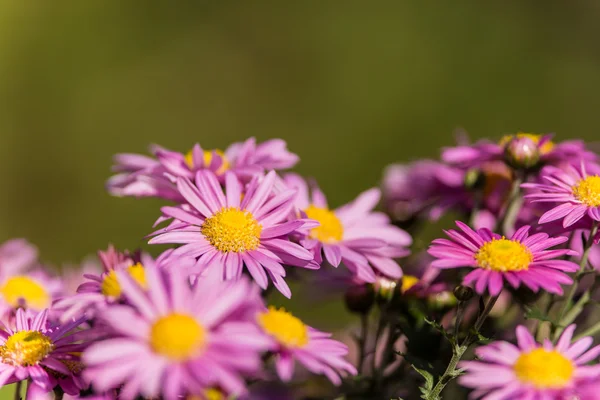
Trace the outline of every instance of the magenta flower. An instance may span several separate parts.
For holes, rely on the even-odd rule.
[[[379,201],[381,192],[376,188],[363,192],[352,202],[333,210],[329,208],[325,195],[315,186],[310,196],[308,186],[302,178],[294,174],[287,174],[284,179],[288,186],[297,190],[296,207],[309,218],[319,222],[319,226],[301,230],[306,236],[299,242],[312,252],[317,262],[322,264],[323,258],[336,268],[341,262],[352,271],[361,281],[374,282],[376,278],[375,271],[394,279],[399,279],[402,275],[402,269],[394,259],[408,255],[410,250],[406,249],[412,242],[411,236],[403,230],[393,225],[385,214],[372,211]]]
[[[112,305],[104,309],[99,317],[107,326],[111,337],[91,345],[82,356],[88,367],[83,375],[91,381],[96,392],[122,387],[119,399],[133,399],[139,395],[143,397],[173,399],[201,393],[208,388],[217,387],[232,395],[238,395],[247,391],[244,378],[256,376],[261,367],[261,353],[267,349],[270,343],[256,325],[253,317],[262,304],[258,289],[245,279],[235,281],[221,282],[219,276],[208,274],[197,281],[193,287],[189,285],[189,280],[177,270],[170,274],[150,266],[146,270],[147,292],[143,291],[125,271],[117,271],[122,290],[131,305]]]
[[[595,361],[600,354],[600,346],[589,349],[593,342],[592,337],[585,337],[571,344],[575,325],[570,325],[562,334],[556,345],[547,340],[541,345],[536,343],[533,337],[524,326],[519,326],[516,331],[518,344],[517,346],[505,341],[498,341],[486,346],[479,347],[475,353],[482,361],[465,361],[458,365],[466,370],[465,374],[459,378],[459,384],[476,390],[472,393],[472,398],[479,398],[499,400],[526,399],[551,399],[563,400],[580,397],[575,396],[581,384],[585,387],[588,380],[597,380],[600,376],[600,365],[586,365],[591,361]]]
[[[171,151],[155,145],[151,147],[151,152],[156,158],[135,154],[118,154],[115,158],[116,165],[114,169],[118,174],[110,178],[107,184],[108,191],[115,196],[158,197],[183,203],[184,199],[175,187],[175,181],[177,177],[194,178],[197,171],[210,170],[222,180],[226,171],[231,171],[242,181],[247,182],[254,176],[269,170],[279,170],[293,167],[298,161],[299,157],[287,150],[285,141],[278,139],[270,140],[257,145],[255,138],[251,138],[242,143],[234,143],[225,152],[218,150],[203,150],[198,143],[187,154]]]
[[[19,308],[23,308],[39,312],[52,306],[53,301],[61,295],[62,291],[62,283],[60,279],[49,274],[44,270],[40,268],[36,268],[30,271],[0,270],[0,316],[5,316]]]
[[[541,177],[546,183],[526,183],[521,186],[532,191],[524,197],[534,202],[545,202],[558,204],[543,214],[539,220],[540,224],[562,219],[564,228],[570,227],[586,216],[595,221],[600,221],[600,176],[587,174],[584,164],[582,162],[580,170],[568,165],[562,169],[554,168],[546,168]],[[595,172],[600,173],[600,166],[593,164],[589,166]]]
[[[288,220],[293,207],[295,192],[289,189],[276,195],[273,190],[276,174],[272,171],[262,178],[252,179],[245,192],[236,176],[232,172],[225,173],[225,194],[213,172],[201,171],[196,175],[195,185],[187,178],[177,178],[177,188],[188,203],[178,207],[162,207],[164,217],[175,219],[171,225],[153,233],[151,244],[171,243],[183,245],[173,252],[173,256],[197,257],[197,273],[201,273],[208,268],[218,269],[223,279],[235,279],[241,277],[244,265],[261,289],[267,287],[269,277],[280,292],[289,298],[292,294],[284,279],[286,272],[282,264],[314,269],[320,268],[313,260],[313,255],[303,247],[290,241],[288,236],[304,226],[314,226],[314,222],[306,219]]]
[[[574,251],[567,249],[548,250],[549,248],[568,241],[567,237],[550,238],[544,233],[539,233],[529,236],[529,226],[520,227],[509,240],[486,229],[475,231],[460,221],[456,221],[457,226],[463,231],[449,230],[445,233],[453,240],[435,239],[427,252],[438,259],[431,263],[433,267],[445,269],[452,268],[470,267],[475,269],[463,278],[463,284],[468,285],[474,283],[476,291],[481,294],[488,290],[491,295],[498,295],[502,289],[504,279],[515,288],[523,284],[536,293],[540,288],[552,293],[563,294],[561,284],[572,284],[572,279],[563,272],[575,272],[579,267],[574,262],[557,259],[565,255],[577,255]]]
[[[73,395],[88,387],[79,375],[83,367],[78,354],[86,348],[87,343],[94,333],[88,330],[78,330],[83,320],[76,320],[54,327],[50,326],[47,321],[47,310],[37,313],[20,309],[16,313],[15,330],[3,325],[0,331],[0,386],[31,378],[33,387],[29,390],[39,393],[48,392],[58,385],[67,393]]]
[[[272,307],[268,309],[258,314],[258,323],[272,341],[271,349],[275,354],[276,371],[280,379],[287,382],[292,378],[294,371],[294,364],[296,360],[306,367],[311,372],[317,374],[324,374],[334,385],[341,385],[340,375],[350,374],[355,376],[358,372],[353,365],[343,358],[348,354],[348,347],[341,342],[331,339],[331,334],[318,331],[304,324],[301,320],[282,309]]]

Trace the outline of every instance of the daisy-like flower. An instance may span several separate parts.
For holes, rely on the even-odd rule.
[[[113,305],[104,309],[99,318],[106,323],[112,334],[110,338],[93,344],[83,353],[83,359],[88,367],[84,373],[96,391],[104,391],[122,386],[119,398],[127,400],[140,395],[147,398],[163,397],[167,400],[175,400],[190,394],[199,394],[215,386],[234,396],[246,392],[244,378],[256,376],[261,367],[261,354],[270,344],[254,322],[254,316],[262,304],[258,288],[246,279],[222,282],[219,277],[209,274],[197,280],[193,287],[189,285],[189,280],[176,269],[170,274],[149,266],[146,270],[147,292],[143,291],[125,271],[117,271],[123,292],[131,305]]]
[[[53,301],[59,297],[62,292],[62,284],[59,278],[51,276],[44,270],[37,268],[30,271],[11,272],[0,270],[0,315],[5,316],[9,313],[19,308],[23,308],[36,311],[41,311],[52,306]]]
[[[292,211],[295,191],[287,190],[275,195],[273,190],[276,174],[272,171],[263,177],[253,179],[244,193],[241,183],[232,172],[225,173],[225,194],[219,184],[217,177],[210,171],[201,171],[196,174],[195,185],[188,178],[177,178],[177,188],[187,203],[179,207],[165,207],[161,209],[165,217],[174,219],[170,226],[153,233],[151,244],[171,243],[183,245],[173,252],[173,256],[197,257],[197,272],[201,273],[208,268],[218,269],[223,279],[235,279],[241,277],[244,265],[261,289],[267,287],[269,277],[280,292],[289,298],[292,292],[283,278],[287,274],[282,264],[316,269],[320,266],[313,261],[313,255],[303,247],[290,241],[288,236],[304,226],[315,226],[314,221],[300,219],[289,221],[288,217]]]
[[[319,226],[303,230],[305,236],[300,243],[314,254],[315,259],[319,264],[325,259],[336,268],[341,262],[363,281],[373,283],[376,279],[375,271],[394,279],[399,279],[402,275],[402,270],[394,258],[406,256],[410,252],[405,248],[413,242],[411,236],[400,228],[393,226],[386,214],[371,211],[379,202],[380,192],[377,188],[363,192],[352,202],[333,210],[329,208],[326,197],[320,189],[313,187],[311,195],[305,181],[299,175],[287,174],[284,179],[288,186],[298,191],[295,204],[302,214],[319,222]]]
[[[546,202],[559,204],[543,214],[539,220],[540,224],[562,219],[564,229],[570,227],[585,217],[589,217],[591,227],[591,220],[600,222],[600,175],[600,166],[594,164],[587,166],[596,174],[588,175],[585,164],[582,163],[580,170],[569,165],[561,169],[557,168],[547,168],[543,171],[541,179],[547,183],[526,183],[521,186],[531,192],[524,197],[534,202]]]
[[[294,365],[296,360],[313,373],[325,375],[334,385],[340,385],[342,381],[340,375],[357,375],[357,369],[344,358],[348,353],[348,347],[344,344],[330,338],[331,334],[319,331],[309,326],[305,325],[302,321],[285,310],[269,307],[269,309],[259,313],[257,318],[260,326],[263,330],[272,340],[271,350],[275,353],[275,364],[277,373],[281,380],[290,381],[294,372]]]
[[[72,395],[79,394],[80,390],[85,389],[86,385],[80,375],[83,366],[78,355],[86,348],[90,339],[94,333],[89,330],[78,330],[83,320],[74,320],[59,326],[50,326],[47,320],[47,310],[37,313],[20,309],[16,313],[14,330],[5,325],[0,332],[0,386],[31,378],[30,390],[37,393],[48,392],[58,385],[67,393]]]
[[[501,400],[520,399],[543,400],[562,400],[580,398],[576,396],[580,385],[591,379],[597,380],[600,375],[600,365],[586,365],[600,356],[600,346],[589,349],[593,342],[592,337],[585,337],[573,343],[572,338],[576,325],[570,325],[562,334],[556,345],[547,340],[539,345],[523,325],[516,328],[517,346],[505,341],[498,341],[476,349],[476,354],[482,361],[465,361],[458,365],[467,372],[459,378],[459,384],[476,390],[471,394],[473,398]]]
[[[445,233],[453,240],[435,239],[427,252],[438,259],[434,261],[431,266],[444,269],[467,267],[475,269],[463,278],[463,285],[474,284],[476,291],[481,295],[487,290],[492,295],[498,295],[502,289],[504,279],[515,288],[523,284],[536,293],[540,288],[552,293],[563,294],[561,284],[572,284],[572,279],[563,272],[575,272],[579,267],[574,262],[558,259],[565,255],[577,255],[574,251],[567,249],[547,250],[552,247],[567,242],[567,237],[550,238],[546,233],[529,234],[529,226],[520,227],[509,239],[485,229],[474,230],[458,220],[457,225],[461,231],[449,230]]]
[[[269,170],[277,170],[291,168],[298,162],[299,157],[287,150],[285,141],[278,139],[269,140],[260,144],[252,137],[242,143],[233,143],[226,151],[216,150],[203,150],[199,144],[194,145],[191,151],[185,154],[165,149],[155,145],[149,149],[155,158],[137,154],[119,154],[115,156],[115,165],[114,169],[118,174],[110,178],[107,184],[108,191],[115,196],[158,197],[183,203],[184,199],[176,189],[174,182],[177,177],[186,177],[192,180],[198,170],[210,170],[222,179],[226,171],[232,171],[240,180],[247,182],[254,176]]]

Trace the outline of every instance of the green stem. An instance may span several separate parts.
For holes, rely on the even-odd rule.
[[[21,398],[21,394],[22,382],[24,381],[18,381],[15,386],[14,399],[15,400],[20,400]]]
[[[358,340],[359,348],[359,356],[358,367],[359,375],[363,374],[366,352],[367,341],[368,335],[368,313],[362,313],[360,319],[361,317],[361,327],[360,336]]]
[[[593,336],[600,332],[600,322],[598,322],[579,334],[577,335],[573,338],[573,342],[574,342],[584,337],[591,336]]]
[[[523,183],[523,179],[520,174],[516,173],[516,175],[512,183],[506,209],[501,219],[497,223],[497,228],[501,228],[503,233],[505,234],[513,229],[523,202],[520,185]]]

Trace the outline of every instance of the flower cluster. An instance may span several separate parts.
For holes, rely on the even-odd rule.
[[[222,150],[205,150],[197,143],[185,154],[152,145],[150,155],[122,154],[115,156],[114,176],[108,180],[107,189],[114,196],[155,197],[165,201],[147,235],[147,250],[119,250],[111,245],[77,268],[65,268],[59,274],[39,261],[36,248],[21,238],[0,244],[0,386],[16,383],[16,399],[25,390],[29,399],[230,399],[355,398],[360,399],[421,398],[432,400],[447,398],[517,399],[541,400],[600,399],[600,346],[593,346],[594,335],[600,331],[593,305],[600,280],[600,249],[600,159],[580,141],[555,142],[549,134],[517,133],[503,136],[496,142],[486,140],[444,149],[440,159],[393,165],[385,170],[382,188],[369,188],[344,205],[332,207],[316,182],[287,171],[300,159],[279,139],[258,143],[252,138]],[[308,294],[311,303],[343,297],[347,310],[361,321],[334,334],[315,329],[290,311],[297,303],[284,307],[273,305],[273,288],[287,299]],[[454,226],[426,245],[418,232],[427,224],[430,233],[440,225],[442,215],[458,216]],[[339,324],[345,319],[332,317],[329,305],[312,314]],[[475,345],[475,360],[466,359]]]

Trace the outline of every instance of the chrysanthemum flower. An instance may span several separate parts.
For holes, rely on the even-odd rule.
[[[309,218],[318,221],[320,225],[309,230],[304,229],[305,236],[300,243],[305,247],[311,250],[318,264],[323,261],[323,255],[328,262],[335,267],[342,263],[361,279],[366,282],[374,282],[376,278],[375,271],[394,279],[399,279],[402,275],[402,270],[394,258],[406,256],[410,252],[405,248],[413,242],[411,236],[400,228],[394,226],[385,214],[372,211],[379,201],[381,192],[376,188],[363,192],[352,202],[333,210],[329,208],[326,197],[321,190],[315,187],[310,195],[308,186],[302,178],[294,174],[287,174],[284,179],[288,186],[298,191],[295,203],[296,207]]]
[[[314,374],[324,374],[334,385],[341,385],[340,375],[350,374],[354,375],[358,372],[353,365],[343,358],[348,354],[348,347],[341,342],[331,339],[331,334],[322,332],[304,324],[301,320],[284,310],[271,307],[269,309],[259,313],[257,318],[260,326],[263,330],[272,340],[272,350],[275,354],[275,360],[276,370],[281,380],[290,381],[294,372],[294,365],[296,360]]]
[[[62,292],[62,284],[59,278],[54,277],[50,275],[44,270],[37,268],[31,271],[12,272],[13,274],[0,269],[0,315],[5,316],[10,312],[19,308],[23,308],[36,311],[40,311],[51,307],[53,302]]]
[[[261,368],[261,352],[268,348],[269,342],[258,328],[253,318],[262,303],[258,289],[246,279],[235,281],[221,282],[220,278],[209,274],[197,280],[194,286],[190,287],[188,278],[175,270],[170,274],[153,267],[147,267],[146,272],[147,292],[143,291],[125,271],[117,271],[122,290],[131,306],[115,305],[105,308],[99,317],[112,333],[111,338],[95,343],[83,354],[83,359],[88,367],[84,374],[92,383],[93,388],[99,392],[122,386],[120,398],[127,400],[139,395],[152,398],[163,397],[168,400],[176,399],[189,394],[198,394],[211,387],[221,387],[226,393],[239,394],[245,391],[244,377],[254,376]]]
[[[550,238],[546,233],[539,233],[529,236],[529,226],[520,227],[509,239],[485,229],[475,231],[463,223],[459,221],[455,222],[462,232],[450,229],[445,233],[453,240],[435,239],[427,252],[438,259],[431,263],[433,267],[445,269],[467,267],[475,269],[463,278],[463,284],[468,285],[474,283],[476,291],[481,294],[488,290],[491,295],[497,295],[502,289],[504,279],[515,288],[523,284],[535,292],[541,288],[552,293],[563,294],[561,284],[572,284],[572,279],[563,272],[575,272],[579,267],[573,262],[557,259],[565,255],[575,255],[574,251],[567,249],[548,250],[549,248],[568,241],[567,237]]]
[[[589,336],[571,343],[575,325],[570,325],[562,334],[556,345],[547,340],[541,345],[536,343],[533,337],[524,326],[519,326],[516,331],[518,344],[517,346],[505,341],[498,341],[486,346],[479,347],[475,353],[482,361],[465,361],[458,365],[467,372],[458,379],[461,385],[475,389],[471,397],[497,400],[532,399],[564,400],[578,397],[567,397],[566,394],[576,395],[578,386],[590,379],[598,379],[600,375],[600,365],[586,365],[600,356],[600,346],[589,349],[594,340]]]
[[[583,163],[580,170],[570,166],[566,166],[562,169],[554,168],[546,168],[540,178],[547,183],[526,183],[521,186],[532,191],[524,197],[534,202],[546,202],[558,204],[542,215],[539,221],[540,224],[562,219],[564,228],[570,227],[586,216],[595,221],[600,221],[600,176],[596,174],[589,176]],[[595,173],[600,173],[600,166],[589,165]]]
[[[225,176],[225,194],[220,186],[216,176],[211,171],[199,171],[196,177],[194,185],[188,178],[177,178],[177,189],[188,202],[181,207],[162,207],[164,217],[175,219],[173,224],[152,234],[156,236],[150,240],[150,244],[170,243],[183,245],[173,252],[174,256],[197,257],[198,274],[208,268],[217,268],[224,279],[234,279],[242,276],[243,265],[262,289],[267,288],[269,276],[278,290],[287,297],[291,297],[291,291],[283,278],[286,274],[282,264],[315,269],[319,267],[313,260],[313,255],[303,247],[290,241],[288,236],[304,226],[314,226],[314,221],[296,219],[288,222],[288,217],[293,207],[294,190],[288,190],[275,195],[273,190],[276,174],[272,171],[260,179],[256,178],[249,184],[247,190],[243,192],[241,183],[233,173],[228,172]]]
[[[30,378],[34,387],[30,390],[38,392],[48,392],[58,384],[67,393],[72,395],[79,394],[80,390],[85,389],[86,385],[79,375],[83,367],[78,355],[85,349],[92,332],[88,330],[77,330],[83,320],[75,320],[56,327],[49,326],[47,319],[47,310],[37,313],[20,309],[16,312],[15,329],[5,326],[0,331],[0,386]]]
[[[115,158],[116,165],[113,169],[119,173],[108,180],[107,187],[110,193],[117,196],[156,197],[183,202],[184,199],[174,186],[175,178],[182,177],[193,179],[197,171],[204,170],[210,170],[221,179],[226,171],[232,171],[241,180],[246,182],[256,175],[269,170],[279,170],[293,167],[298,162],[299,157],[287,150],[285,141],[278,139],[270,140],[257,145],[255,138],[251,138],[242,143],[234,143],[226,151],[216,150],[203,150],[198,143],[187,154],[171,151],[155,145],[151,147],[151,152],[156,158],[135,154],[118,154]]]

